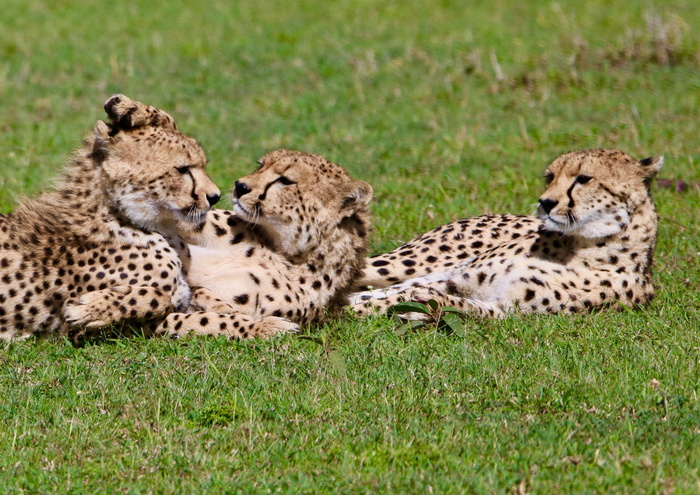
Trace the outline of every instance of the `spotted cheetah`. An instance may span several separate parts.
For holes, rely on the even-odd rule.
[[[372,258],[361,284],[383,285],[396,284],[387,288],[356,293],[351,298],[356,310],[362,313],[386,309],[403,300],[425,301],[431,299],[482,317],[502,316],[508,313],[573,313],[607,307],[635,307],[647,303],[653,296],[652,259],[657,233],[657,215],[649,190],[650,182],[664,164],[662,156],[637,160],[618,150],[597,149],[566,153],[554,160],[547,168],[545,174],[547,186],[539,201],[538,218],[507,215],[493,215],[458,221],[439,228],[387,254]]]
[[[364,268],[370,222],[368,204],[372,197],[372,188],[367,182],[352,180],[344,169],[320,156],[297,151],[276,150],[261,157],[257,171],[235,182],[233,193],[234,211],[210,210],[204,229],[180,233],[189,244],[190,257],[185,260],[187,279],[193,288],[192,315],[171,314],[162,325],[163,331],[180,332],[184,321],[215,321],[219,323],[208,329],[193,328],[195,333],[226,334],[231,327],[222,313],[242,314],[255,318],[272,316],[285,318],[297,324],[320,322],[327,313],[346,305],[348,294]]]
[[[183,277],[182,264],[175,247],[182,244],[176,233],[178,225],[188,225],[195,230],[203,227],[207,211],[220,198],[220,191],[205,173],[206,155],[194,139],[179,132],[171,116],[162,111],[116,94],[103,105],[110,121],[99,121],[72,158],[56,188],[24,202],[13,213],[0,217],[0,339],[6,340],[51,332],[66,334],[76,343],[97,329],[119,322],[129,322],[154,326],[172,311],[187,308],[191,290]],[[240,321],[247,334],[265,334],[287,328],[290,324],[279,318],[261,322]]]

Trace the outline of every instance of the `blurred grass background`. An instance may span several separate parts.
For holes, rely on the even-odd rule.
[[[256,157],[283,146],[322,154],[374,185],[372,252],[387,250],[440,223],[487,212],[531,213],[542,188],[542,169],[556,155],[572,149],[616,146],[640,158],[664,153],[667,162],[654,193],[661,217],[657,259],[658,298],[646,312],[571,318],[547,317],[471,323],[474,332],[460,337],[432,333],[396,338],[390,319],[351,320],[272,343],[234,344],[203,340],[186,343],[129,341],[73,350],[60,340],[11,344],[0,353],[1,445],[0,482],[6,493],[125,491],[130,493],[256,490],[306,493],[513,492],[695,493],[698,489],[698,381],[700,151],[697,128],[700,93],[700,11],[695,0],[644,1],[385,1],[168,1],[132,2],[5,0],[0,18],[0,212],[11,212],[18,198],[44,189],[103,112],[101,103],[116,91],[170,112],[182,130],[197,137],[209,155],[211,176],[224,189],[254,168]]]

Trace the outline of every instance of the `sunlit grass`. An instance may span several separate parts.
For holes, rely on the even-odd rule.
[[[661,219],[656,258],[657,298],[646,311],[569,317],[536,317],[469,322],[464,336],[423,330],[398,336],[390,318],[347,319],[268,342],[117,340],[77,349],[59,338],[6,344],[0,349],[0,490],[4,493],[223,493],[227,492],[340,493],[641,493],[696,493],[699,481],[700,299],[698,93],[700,11],[693,0],[632,4],[624,1],[434,2],[305,1],[295,2],[129,2],[9,0],[0,19],[0,212],[11,212],[18,198],[45,189],[85,133],[104,115],[100,105],[116,91],[169,111],[183,131],[197,136],[209,154],[211,175],[223,189],[255,167],[255,159],[272,148],[287,147],[323,154],[374,186],[372,251],[385,251],[441,223],[486,212],[530,213],[541,189],[543,166],[563,151],[600,146],[620,148],[638,157],[665,154],[666,164],[660,175],[674,187],[653,189]],[[673,189],[679,179],[687,185],[683,193]]]

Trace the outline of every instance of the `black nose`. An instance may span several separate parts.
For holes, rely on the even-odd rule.
[[[207,195],[207,200],[209,204],[209,206],[212,206],[216,204],[219,200],[221,196],[219,195],[221,194],[213,194],[211,195]]]
[[[250,192],[250,190],[247,184],[237,181],[235,183],[235,193],[236,197],[240,198],[242,196]]]
[[[558,204],[558,201],[553,200],[549,199],[543,199],[539,198],[539,203],[542,208],[545,212],[545,213],[549,214],[554,207]]]

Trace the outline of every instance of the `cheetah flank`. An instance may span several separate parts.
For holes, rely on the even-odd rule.
[[[439,228],[387,254],[371,258],[370,265],[361,284],[394,285],[388,288],[357,293],[352,296],[354,307],[363,314],[376,309],[383,311],[402,300],[424,301],[431,299],[479,316],[501,316],[509,312],[532,313],[572,313],[606,307],[634,307],[647,303],[654,295],[651,268],[657,232],[657,215],[649,190],[651,180],[663,166],[662,156],[637,160],[620,151],[599,149],[567,153],[554,160],[545,171],[547,186],[539,201],[539,219],[506,215],[486,216],[455,222]],[[414,269],[408,278],[406,269]]]
[[[187,279],[193,287],[193,300],[191,309],[200,311],[187,315],[171,314],[163,324],[163,328],[172,332],[180,331],[183,321],[205,319],[219,321],[222,330],[195,332],[211,334],[226,333],[229,326],[225,318],[215,313],[237,313],[256,318],[272,316],[285,318],[299,324],[321,321],[327,311],[337,309],[346,304],[347,296],[363,269],[368,245],[369,213],[367,206],[372,197],[372,187],[364,181],[353,181],[341,167],[317,155],[295,151],[277,150],[264,156],[257,171],[235,182],[233,211],[213,210],[208,213],[206,225],[201,232],[181,233],[189,243],[191,257],[187,262]]]

